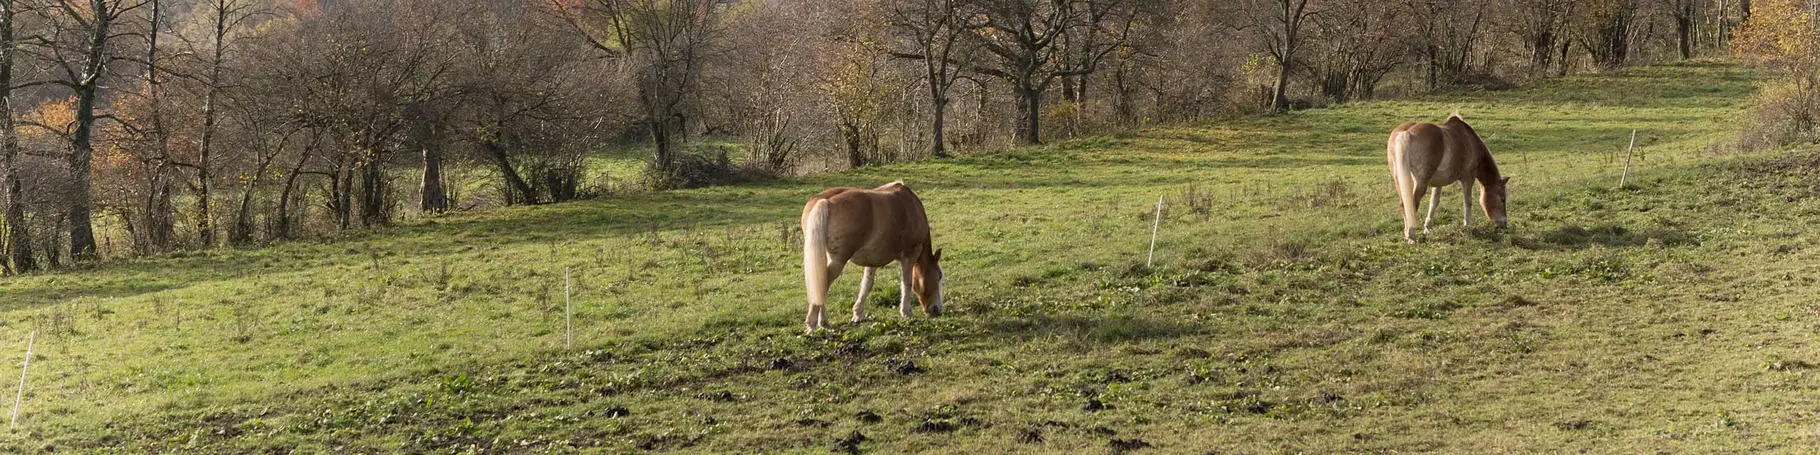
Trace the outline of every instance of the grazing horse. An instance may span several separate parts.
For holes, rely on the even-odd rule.
[[[1439,125],[1417,122],[1404,123],[1393,130],[1388,140],[1387,159],[1398,195],[1403,218],[1405,239],[1410,243],[1416,243],[1417,219],[1421,200],[1431,187],[1435,191],[1426,219],[1421,222],[1421,231],[1425,234],[1433,218],[1440,196],[1440,188],[1459,182],[1463,190],[1462,225],[1470,225],[1472,189],[1475,178],[1483,187],[1480,199],[1485,214],[1501,229],[1507,226],[1506,204],[1508,195],[1508,178],[1501,175],[1490,153],[1473,128],[1463,121],[1456,110],[1447,121]]]
[[[853,307],[852,321],[856,323],[864,319],[864,303],[873,284],[876,270],[897,260],[902,266],[899,312],[904,317],[911,317],[911,293],[915,293],[925,313],[933,317],[941,313],[944,276],[939,264],[941,250],[932,248],[929,224],[921,200],[900,180],[873,189],[845,188],[828,189],[812,197],[804,208],[801,220],[804,237],[804,270],[809,306],[805,323],[807,332],[826,327],[825,302],[830,285],[850,261],[864,267],[858,298]]]

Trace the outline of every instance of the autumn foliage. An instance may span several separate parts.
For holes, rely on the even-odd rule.
[[[1732,43],[1733,52],[1741,58],[1774,69],[1779,76],[1759,94],[1757,102],[1752,108],[1743,145],[1750,148],[1771,147],[1797,142],[1814,142],[1820,138],[1815,132],[1820,126],[1820,30],[1815,27],[1815,9],[1820,3],[1812,0],[1760,0],[1753,6],[1751,19],[1736,31]]]

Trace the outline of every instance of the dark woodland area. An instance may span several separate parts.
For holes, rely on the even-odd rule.
[[[387,224],[403,217],[496,206],[560,202],[614,192],[699,186],[923,159],[1065,138],[1453,89],[1496,90],[1524,81],[1730,52],[1735,29],[1753,14],[1750,0],[914,0],[900,1],[744,0],[7,0],[0,3],[0,135],[0,201],[4,201],[4,267],[9,274],[173,250],[245,245]],[[637,154],[643,165],[619,176],[590,167],[608,150]],[[1752,52],[1776,55],[1773,43]]]

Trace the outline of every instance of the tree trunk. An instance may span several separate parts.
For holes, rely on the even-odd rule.
[[[0,240],[0,248],[7,257],[0,257],[0,262],[10,261],[16,274],[36,270],[31,234],[24,216],[25,203],[17,158],[19,146],[15,130],[11,101],[12,71],[14,56],[14,26],[15,0],[0,0],[0,190],[5,191],[4,223],[6,229],[4,238]]]
[[[7,171],[10,175],[5,184],[7,195],[7,205],[5,211],[6,236],[4,245],[6,255],[16,272],[21,273],[33,271],[37,268],[33,252],[32,238],[24,217],[22,183],[11,169],[13,165],[9,163]],[[11,134],[7,134],[6,142],[14,142]]]
[[[275,228],[270,235],[279,238],[288,238],[293,234],[290,210],[291,202],[298,178],[302,174],[302,169],[309,158],[311,147],[306,147],[305,151],[286,175],[285,184],[280,195]]]
[[[1090,79],[1088,75],[1082,75],[1077,77],[1074,98],[1071,100],[1078,103],[1086,103],[1088,100],[1088,91]]]
[[[54,234],[45,236],[43,249],[46,253],[45,258],[51,270],[62,268],[62,255],[58,252],[63,251],[62,241],[64,236]],[[52,232],[66,232],[67,220],[68,214],[60,214],[53,225]]]
[[[1691,59],[1693,56],[1693,45],[1694,15],[1693,6],[1690,2],[1679,6],[1679,10],[1676,16],[1677,35],[1679,39],[1679,49],[1683,59]]]
[[[1438,47],[1432,43],[1424,46],[1423,52],[1423,56],[1428,63],[1427,74],[1426,73],[1428,90],[1433,91],[1439,88],[1439,56]]]
[[[259,176],[263,173],[263,164],[260,172],[253,175],[243,188],[235,218],[235,224],[230,231],[229,242],[238,245],[248,244],[253,239],[252,202]]]
[[[1017,136],[1019,142],[1026,145],[1038,145],[1042,143],[1040,133],[1041,123],[1040,119],[1041,109],[1040,105],[1043,92],[1041,88],[1029,86],[1026,82],[1020,82],[1017,91],[1017,102],[1019,110]]]
[[[673,170],[675,152],[675,132],[670,129],[670,121],[666,119],[653,118],[648,123],[652,133],[655,147],[655,165],[663,172],[667,173]]]
[[[505,149],[495,141],[482,141],[483,146],[492,156],[506,183],[506,204],[511,205],[516,203],[531,204],[536,204],[537,200],[535,192],[516,170],[510,161]]]
[[[354,171],[351,166],[345,163],[340,163],[332,174],[330,206],[339,229],[346,230],[352,228],[352,217],[353,213],[352,204],[352,195],[354,175]]]
[[[150,130],[158,155],[152,167],[141,225],[136,233],[140,234],[135,249],[141,252],[160,251],[167,249],[174,243],[174,209],[171,192],[174,178],[174,168],[169,147],[169,134],[162,117],[162,85],[158,78],[160,71],[158,64],[158,24],[162,23],[162,0],[153,0],[150,22],[152,29],[147,35],[148,39],[145,76],[150,106]]]
[[[252,203],[258,183],[277,157],[278,152],[267,154],[261,154],[254,171],[243,188],[234,226],[230,233],[229,241],[234,244],[246,244],[253,240],[254,236],[253,210]],[[282,143],[277,149],[282,150]]]
[[[932,153],[935,158],[947,158],[950,156],[945,147],[945,115],[947,100],[941,94],[937,94],[935,102],[932,106]]]
[[[361,217],[363,227],[383,226],[389,223],[390,211],[387,206],[388,192],[387,183],[383,171],[383,164],[375,156],[361,166]]]
[[[1115,101],[1115,107],[1120,123],[1128,123],[1136,126],[1136,109],[1133,101],[1132,88],[1129,80],[1130,76],[1129,72],[1130,66],[1128,62],[1122,62],[1114,74],[1114,81],[1117,97]]]
[[[146,201],[146,206],[141,225],[141,230],[145,244],[140,249],[145,252],[166,250],[174,243],[174,226],[172,214],[174,210],[172,202],[173,180],[172,172],[174,167],[167,161],[160,161],[155,166]]]
[[[70,236],[69,253],[73,261],[93,260],[96,256],[96,242],[92,225],[91,164],[93,152],[92,143],[92,129],[94,121],[95,87],[91,86],[78,91],[78,100],[76,110],[76,127],[68,163],[70,175],[70,204],[67,211],[68,232]]]
[[[1551,31],[1543,31],[1535,34],[1530,39],[1532,75],[1545,75],[1553,57],[1555,34]]]
[[[1569,62],[1569,58],[1571,47],[1571,38],[1561,40],[1559,46],[1559,57],[1557,61],[1557,77],[1563,77],[1567,76],[1570,70]]]
[[[1286,92],[1289,76],[1289,61],[1286,55],[1284,58],[1280,58],[1278,63],[1278,73],[1273,90],[1271,109],[1272,113],[1280,113],[1288,111],[1288,101],[1286,98]]]
[[[863,145],[862,134],[859,127],[849,121],[843,121],[839,127],[841,133],[847,149],[848,161],[851,169],[858,169],[867,165],[867,157]]]
[[[448,210],[449,205],[442,175],[442,153],[437,147],[426,145],[422,149],[423,161],[420,209],[426,212],[441,213]]]
[[[67,212],[70,238],[69,250],[72,261],[92,260],[96,258],[96,244],[92,220],[92,180],[91,162],[93,154],[92,134],[96,116],[94,112],[99,88],[108,60],[106,48],[111,35],[112,13],[104,2],[93,2],[87,24],[89,35],[85,50],[83,73],[75,84],[76,105],[74,130],[71,136],[71,152],[68,163],[71,176],[70,196],[72,200]]]
[[[219,95],[221,88],[221,68],[225,60],[225,49],[223,43],[226,35],[228,24],[227,11],[218,4],[216,10],[213,50],[213,56],[203,110],[203,126],[199,146],[198,175],[199,181],[198,204],[198,231],[199,239],[205,247],[215,246],[215,238],[212,222],[211,194],[212,190],[212,153],[219,117]]]

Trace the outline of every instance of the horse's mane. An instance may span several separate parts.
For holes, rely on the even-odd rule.
[[[1483,185],[1488,182],[1501,183],[1503,177],[1494,159],[1487,153],[1481,163],[1478,178]]]

